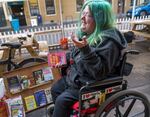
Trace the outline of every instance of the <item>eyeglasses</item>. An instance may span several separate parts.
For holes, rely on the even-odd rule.
[[[87,17],[93,17],[91,13],[87,12],[82,12],[81,17],[84,17],[82,16]]]

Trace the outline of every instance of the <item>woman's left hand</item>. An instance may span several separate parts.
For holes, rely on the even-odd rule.
[[[74,36],[72,36],[72,40],[75,46],[79,48],[81,48],[85,47],[88,43],[87,44],[87,40],[86,36],[83,36],[82,40],[81,41],[77,40]]]

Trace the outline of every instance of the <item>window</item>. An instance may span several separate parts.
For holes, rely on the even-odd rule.
[[[81,9],[83,4],[83,1],[81,0],[76,0],[76,9],[78,13]]]
[[[55,14],[55,7],[54,0],[45,0],[46,10],[47,15]]]
[[[39,0],[29,0],[29,4],[30,12],[31,16],[36,16],[40,14],[39,10],[38,1]]]
[[[131,6],[133,6],[134,0],[131,0],[130,5]],[[137,2],[139,1],[136,0],[136,4],[137,6]]]

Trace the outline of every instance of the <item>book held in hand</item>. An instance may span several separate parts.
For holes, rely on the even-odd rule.
[[[21,91],[21,86],[20,81],[18,76],[16,75],[17,76],[12,76],[8,78],[7,77],[8,87],[11,93],[16,93],[20,91]]]
[[[35,80],[36,84],[40,84],[44,82],[44,79],[42,70],[41,69],[39,70],[33,71],[33,76]]]
[[[42,106],[47,104],[47,99],[46,98],[45,91],[43,90],[41,90],[34,93],[34,94],[37,106]]]
[[[45,82],[46,81],[53,80],[54,79],[52,71],[50,67],[44,67],[42,70]]]
[[[57,65],[55,64],[59,64],[64,65],[66,64],[66,52],[62,51],[58,52],[56,52],[50,53],[48,55],[48,63],[50,67],[53,67]]]
[[[28,110],[29,112],[29,110],[33,110],[33,109],[37,108],[37,107],[34,95],[31,95],[24,98],[24,99],[27,111]]]

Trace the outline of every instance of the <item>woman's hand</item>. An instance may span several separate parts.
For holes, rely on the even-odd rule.
[[[88,43],[87,44],[87,40],[86,36],[83,36],[83,37],[81,41],[77,40],[77,38],[73,35],[71,35],[71,38],[73,42],[76,47],[81,48],[85,47]]]

